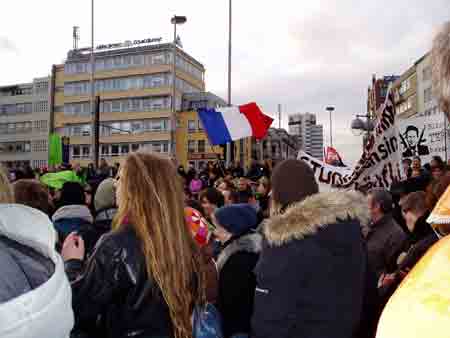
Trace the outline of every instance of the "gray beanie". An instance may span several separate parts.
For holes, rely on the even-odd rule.
[[[95,195],[94,204],[95,208],[97,212],[101,210],[108,209],[116,207],[116,203],[114,183],[114,178],[109,178],[102,181],[98,187]]]

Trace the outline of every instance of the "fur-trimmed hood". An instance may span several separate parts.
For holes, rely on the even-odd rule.
[[[250,233],[239,238],[233,241],[227,246],[223,249],[218,258],[216,263],[219,273],[225,265],[229,258],[236,253],[241,252],[260,253],[262,249],[262,237],[260,233]]]
[[[263,232],[270,246],[280,246],[295,239],[302,239],[309,235],[316,233],[319,228],[332,224],[341,222],[350,219],[358,220],[363,227],[369,223],[369,214],[366,197],[360,193],[355,191],[336,191],[315,194],[296,204],[288,208],[283,214],[273,217],[267,221],[263,228]]]

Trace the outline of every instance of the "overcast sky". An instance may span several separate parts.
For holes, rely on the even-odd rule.
[[[329,123],[325,107],[330,104],[336,107],[334,118],[334,143],[346,162],[353,163],[361,154],[361,138],[352,136],[349,125],[355,114],[366,113],[367,89],[373,73],[381,75],[400,74],[429,50],[432,36],[438,25],[450,18],[450,0],[371,0],[315,0],[303,1],[233,0],[233,103],[238,104],[255,101],[268,113],[276,112],[278,102],[283,105],[283,126],[287,126],[287,113],[314,112],[324,127],[325,145],[329,138]],[[226,98],[227,84],[228,0],[176,0],[154,1],[132,0],[95,0],[95,44],[162,36],[168,43],[173,33],[169,18],[175,14],[188,16],[188,21],[179,31],[185,50],[206,66],[206,89]],[[80,46],[88,46],[90,42],[90,0],[44,0],[7,1],[1,5],[2,17],[0,24],[0,86],[20,82],[28,82],[34,77],[49,75],[52,64],[61,63],[72,46],[72,26],[80,25],[81,35]]]

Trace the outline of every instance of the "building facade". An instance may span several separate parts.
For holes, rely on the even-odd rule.
[[[291,135],[284,129],[274,128],[270,128],[266,137],[260,141],[253,140],[252,145],[252,153],[251,158],[261,161],[268,161],[273,168],[278,162],[288,159],[296,159],[300,148],[298,142],[298,137]]]
[[[372,78],[372,82],[368,89],[367,106],[367,112],[370,118],[377,118],[377,113],[380,107],[385,101],[387,93],[389,86],[399,79],[399,76],[394,75],[390,76],[385,76],[381,78],[377,78],[375,73]]]
[[[432,73],[431,54],[429,53],[422,57],[416,64],[417,82],[417,113],[424,115],[430,115],[435,114],[439,112],[438,101],[433,94],[432,85]]]
[[[50,112],[50,77],[37,78],[31,83],[6,86],[0,88],[0,163],[8,168],[17,168],[25,166],[30,166],[33,168],[42,168],[47,166],[48,156],[48,143]]]
[[[306,114],[295,114],[289,116],[289,134],[296,136],[298,139],[297,143],[302,150],[314,157],[318,159],[323,160],[323,126],[317,124],[316,114],[304,113]]]
[[[418,110],[417,93],[417,63],[411,67],[396,80],[393,85],[394,94],[396,110],[397,114],[399,118],[407,118],[416,114]]]
[[[226,102],[219,97],[211,93],[199,92],[201,93],[192,93],[184,94],[182,100],[182,112],[178,113],[176,140],[177,154],[178,163],[186,168],[190,165],[199,170],[206,166],[208,161],[223,160],[223,149],[219,146],[211,146],[197,113],[197,109],[209,109],[226,106]]]
[[[173,44],[151,44],[132,46],[121,44],[117,49],[114,45],[102,45],[95,49],[95,95],[100,97],[100,134],[99,157],[107,160],[110,164],[123,161],[128,153],[142,149],[153,152],[170,154],[171,127],[172,74],[173,60]],[[70,137],[70,161],[86,165],[93,160],[90,96],[91,92],[90,80],[91,70],[89,59],[89,49],[78,49],[69,51],[66,63],[53,66],[52,100],[52,127],[59,135]],[[176,77],[175,106],[178,114],[181,110],[183,93],[194,93],[204,91],[204,66],[181,49],[177,47],[176,56]]]

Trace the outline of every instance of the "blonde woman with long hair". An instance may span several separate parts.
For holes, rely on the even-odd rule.
[[[14,195],[13,190],[6,173],[0,165],[0,203],[13,203],[14,201]]]
[[[170,160],[153,154],[133,153],[128,156],[116,179],[116,194],[118,209],[112,232],[104,236],[99,242],[92,256],[83,268],[84,245],[82,239],[75,234],[71,234],[64,244],[62,254],[65,260],[69,277],[72,281],[73,303],[77,329],[91,333],[98,327],[100,317],[102,332],[96,332],[104,337],[132,337],[137,338],[160,337],[172,337],[179,338],[192,337],[192,328],[191,317],[194,307],[204,303],[204,270],[201,257],[184,219],[183,190],[177,178],[177,172]]]

